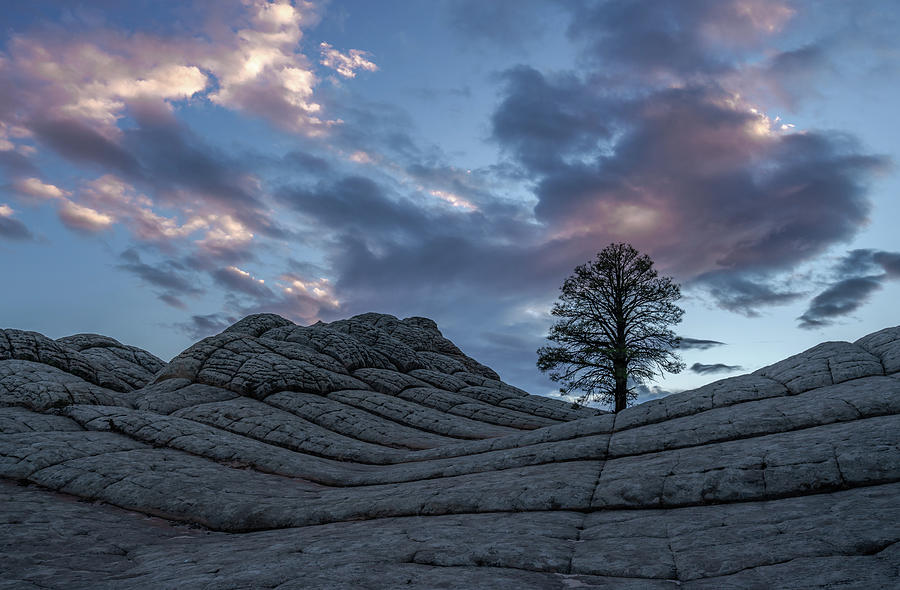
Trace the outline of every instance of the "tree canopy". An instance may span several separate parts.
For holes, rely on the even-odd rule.
[[[659,277],[651,259],[628,244],[614,243],[600,251],[594,260],[575,268],[574,272],[562,285],[559,299],[550,312],[560,319],[551,326],[547,339],[557,344],[538,348],[538,368],[560,385],[561,392],[568,394],[580,389],[579,403],[589,400],[613,403],[616,413],[624,408],[637,394],[629,385],[640,384],[665,372],[679,373],[685,366],[675,352],[681,341],[669,327],[680,322],[684,311],[674,304],[681,297],[679,286],[668,277]]]

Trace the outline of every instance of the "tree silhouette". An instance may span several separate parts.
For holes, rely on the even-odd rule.
[[[551,314],[560,318],[551,328],[547,339],[557,344],[538,348],[538,368],[561,386],[563,394],[578,390],[585,392],[578,399],[579,404],[589,400],[613,403],[617,413],[637,396],[628,386],[630,382],[639,384],[667,371],[677,374],[686,366],[674,352],[681,340],[668,327],[680,322],[684,311],[673,303],[681,297],[679,286],[667,277],[659,277],[651,259],[628,244],[614,243],[600,251],[593,261],[576,267],[573,274],[562,283],[560,299],[554,304]]]

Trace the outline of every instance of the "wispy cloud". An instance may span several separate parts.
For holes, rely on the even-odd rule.
[[[849,315],[857,310],[868,301],[872,294],[881,289],[886,281],[900,279],[900,252],[893,252],[868,249],[859,249],[848,252],[835,266],[833,272],[836,280],[812,299],[807,309],[798,319],[800,328],[813,329],[831,325],[839,318]]]
[[[704,375],[722,373],[729,373],[743,370],[743,367],[739,365],[729,365],[720,363],[712,364],[707,364],[695,363],[690,366],[689,370],[695,373]]]
[[[685,337],[680,337],[680,344],[679,348],[686,350],[692,349],[703,350],[725,345],[725,343],[719,341],[702,339],[698,339]]]
[[[237,318],[221,313],[212,313],[214,314],[196,315],[192,315],[188,321],[177,323],[174,327],[184,333],[193,339],[199,339],[214,335],[220,332],[237,321]]]
[[[203,288],[197,283],[196,279],[184,265],[172,260],[167,260],[155,265],[144,262],[138,252],[134,249],[128,249],[120,255],[121,262],[117,267],[140,278],[145,284],[158,289],[157,295],[164,303],[177,308],[185,308],[182,297],[187,296],[198,295],[204,292]]]
[[[334,69],[337,73],[346,78],[352,78],[356,76],[358,70],[368,71],[373,72],[378,70],[377,65],[368,59],[370,54],[365,51],[355,49],[351,49],[348,53],[342,53],[334,48],[326,42],[321,42],[320,47],[321,59],[320,63],[325,66]]]

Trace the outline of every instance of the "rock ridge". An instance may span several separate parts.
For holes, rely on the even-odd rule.
[[[900,568],[900,325],[849,342],[826,342],[767,367],[610,414],[521,391],[463,352],[429,318],[369,314],[303,327],[274,314],[254,314],[186,349],[169,362],[105,336],[81,334],[53,340],[34,332],[0,329],[0,537],[6,558],[3,587],[181,587],[378,588],[387,586],[556,588],[605,587],[767,588],[894,587]]]

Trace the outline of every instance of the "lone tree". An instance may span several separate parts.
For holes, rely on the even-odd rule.
[[[680,322],[684,311],[673,303],[681,297],[679,286],[667,277],[659,277],[651,259],[628,244],[614,243],[599,252],[595,260],[577,267],[561,288],[562,294],[550,313],[560,318],[550,329],[548,339],[558,344],[538,348],[538,368],[561,386],[563,394],[582,389],[584,393],[578,399],[579,403],[590,400],[614,403],[616,413],[623,409],[637,394],[628,387],[629,381],[638,384],[666,371],[678,374],[685,365],[674,352],[681,340],[668,327]]]

